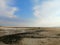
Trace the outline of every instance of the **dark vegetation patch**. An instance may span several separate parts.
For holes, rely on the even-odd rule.
[[[15,43],[23,39],[23,38],[47,38],[43,36],[41,37],[40,34],[37,36],[37,31],[39,33],[41,32],[45,32],[47,30],[36,30],[36,31],[28,32],[21,33],[9,35],[7,35],[0,37],[0,41],[1,41],[6,44],[10,44]]]
[[[22,39],[20,36],[14,35],[7,35],[9,36],[4,36],[0,38],[0,42],[1,41],[6,44],[10,44],[15,43]]]
[[[60,36],[60,34],[57,34],[57,36]]]

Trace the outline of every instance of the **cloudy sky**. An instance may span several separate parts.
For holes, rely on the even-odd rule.
[[[0,0],[0,25],[3,26],[13,26],[26,27],[24,26],[29,27],[60,27],[60,0]]]

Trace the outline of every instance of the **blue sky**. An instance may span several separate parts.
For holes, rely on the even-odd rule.
[[[12,26],[25,27],[59,27],[60,25],[60,0],[0,0],[0,25],[3,26]]]
[[[27,18],[32,18],[33,17],[32,13],[33,15],[32,10],[32,5],[31,0],[16,0],[15,2],[15,6],[19,8],[19,9],[16,14],[18,14],[18,16],[19,16],[26,19]],[[18,2],[18,3],[17,4],[17,2]]]

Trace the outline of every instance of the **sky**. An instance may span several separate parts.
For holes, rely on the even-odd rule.
[[[60,27],[60,0],[0,0],[0,26],[10,26],[23,27]]]

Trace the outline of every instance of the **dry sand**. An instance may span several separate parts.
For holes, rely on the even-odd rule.
[[[25,30],[23,29],[28,30],[46,30],[48,31],[38,32],[39,36],[38,34],[39,37],[41,33],[42,36],[47,36],[47,38],[27,38],[23,38],[23,39],[18,41],[17,43],[11,44],[5,44],[2,42],[0,42],[0,45],[60,45],[60,38],[48,38],[49,37],[60,37],[60,36],[57,36],[57,34],[60,34],[60,28],[26,28],[28,29],[24,28],[19,29],[21,28],[16,28],[20,30],[18,31],[17,29],[17,33],[18,32],[21,30]],[[0,36],[4,35],[6,32],[5,33],[4,30],[3,30],[4,31],[2,32],[0,32]],[[7,29],[9,28],[0,28],[0,29]],[[34,33],[33,35],[35,35]],[[11,31],[10,30],[10,32],[11,32]],[[16,32],[16,31],[15,30],[15,32]],[[13,33],[13,32],[12,31],[12,33]],[[8,33],[7,32],[7,34],[8,34]],[[1,30],[0,30],[0,31],[1,31]]]

